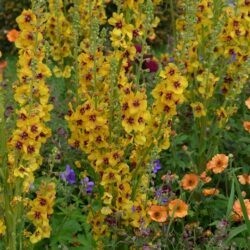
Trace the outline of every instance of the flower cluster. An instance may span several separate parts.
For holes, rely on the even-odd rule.
[[[156,221],[157,222],[164,222],[169,219],[174,218],[184,218],[188,213],[188,206],[185,202],[180,199],[173,199],[175,200],[171,200],[167,205],[167,206],[152,205],[149,209],[148,212],[152,220]]]
[[[50,44],[51,56],[56,63],[58,64],[52,69],[56,77],[60,77],[69,78],[71,74],[71,68],[69,65],[65,65],[64,61],[71,55],[72,39],[72,33],[73,31],[71,25],[64,15],[63,8],[63,4],[62,0],[56,1],[58,0],[49,0],[49,17],[46,23],[45,33],[48,38]]]
[[[153,29],[158,22],[153,15],[154,2],[149,1],[140,1],[133,4],[134,8],[131,10],[132,2],[118,5],[120,8],[118,12],[114,12],[112,16],[108,21],[112,28],[110,32],[110,39],[112,50],[108,49],[99,34],[99,25],[103,21],[92,20],[91,24],[93,28],[90,33],[81,43],[81,51],[78,57],[77,74],[79,81],[77,103],[71,103],[66,118],[71,132],[71,136],[68,142],[73,147],[85,152],[91,165],[99,176],[99,184],[103,189],[103,193],[99,195],[103,205],[99,211],[90,210],[88,220],[93,226],[93,232],[96,238],[107,236],[112,229],[109,225],[124,226],[130,226],[140,229],[146,229],[150,221],[147,214],[148,208],[152,202],[147,197],[146,193],[150,183],[151,162],[154,154],[168,148],[170,144],[169,140],[171,132],[171,120],[177,114],[176,106],[184,101],[183,93],[187,85],[187,81],[176,65],[172,63],[160,72],[160,83],[156,85],[152,93],[153,97],[152,103],[148,102],[149,97],[146,91],[146,80],[141,77],[141,71],[150,74],[155,74],[158,70],[158,62],[151,56],[146,55],[147,46],[146,38],[153,35]],[[124,15],[129,8],[130,18]]]
[[[48,183],[43,182],[40,186],[39,189],[36,194],[36,198],[33,200],[29,202],[29,210],[27,214],[27,218],[33,223],[35,227],[35,231],[30,235],[30,241],[34,244],[44,238],[49,238],[51,233],[51,228],[49,224],[49,218],[50,216],[53,212],[53,207],[56,195],[56,188],[55,183],[52,182]]]
[[[175,59],[184,65],[189,81],[190,92],[186,96],[193,110],[194,117],[199,118],[216,113],[217,119],[216,126],[223,127],[225,126],[230,116],[235,113],[237,96],[241,93],[246,85],[249,72],[248,62],[249,46],[246,44],[249,39],[249,23],[247,20],[247,14],[249,10],[249,4],[245,1],[239,1],[234,5],[227,5],[222,1],[220,7],[220,11],[215,13],[214,9],[219,6],[215,7],[213,1],[206,0],[190,3],[190,8],[184,5],[187,9],[185,14],[180,16],[177,20],[177,28],[181,36],[177,47],[179,52],[176,55]],[[219,93],[225,96],[218,104],[221,106],[211,105]],[[227,62],[224,67],[218,69],[217,65],[223,63]],[[194,15],[197,17],[191,20],[188,16]]]
[[[24,10],[17,20],[20,29],[20,33],[16,41],[16,46],[19,50],[18,71],[18,81],[14,88],[15,93],[14,98],[18,105],[16,112],[17,114],[16,128],[8,142],[9,148],[9,152],[8,159],[10,172],[9,181],[12,182],[19,178],[23,180],[24,191],[27,192],[31,183],[34,181],[33,172],[38,169],[41,164],[42,160],[40,153],[40,149],[52,132],[45,124],[50,118],[49,112],[52,108],[52,105],[48,103],[49,99],[49,90],[45,83],[46,78],[50,77],[51,73],[49,69],[43,62],[45,55],[45,50],[43,44],[43,37],[42,33],[44,29],[44,20],[40,18],[31,10]]]

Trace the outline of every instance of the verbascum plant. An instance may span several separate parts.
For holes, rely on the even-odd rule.
[[[13,87],[14,91],[14,98],[16,102],[16,125],[8,139],[6,136],[1,137],[1,160],[3,160],[1,167],[1,175],[4,194],[4,199],[2,203],[4,211],[4,217],[6,228],[5,243],[8,250],[17,249],[24,244],[23,237],[23,232],[26,222],[25,216],[29,201],[28,194],[34,181],[34,173],[40,166],[42,162],[42,157],[39,151],[51,134],[50,129],[45,125],[50,119],[50,113],[52,106],[49,102],[49,90],[46,84],[46,78],[50,77],[51,73],[49,69],[44,62],[45,57],[44,40],[43,35],[46,19],[42,12],[42,6],[33,3],[33,9],[24,10],[17,19],[20,33],[15,43],[19,50],[18,67],[18,79]],[[50,208],[44,215],[44,220],[48,221],[48,217],[52,211]],[[45,233],[39,239],[45,237],[49,237],[48,225]],[[51,207],[54,197],[54,193],[48,202]],[[31,203],[36,204],[38,197]],[[33,235],[30,241],[35,242]],[[50,185],[55,186],[52,182]],[[46,200],[46,196],[42,199]]]
[[[151,96],[146,90],[146,85],[150,83],[143,75],[155,74],[158,70],[158,63],[152,56],[144,57],[148,52],[147,38],[154,33],[153,29],[156,25],[158,20],[154,18],[154,5],[152,1],[130,1],[123,4],[116,0],[117,10],[108,21],[111,27],[109,41],[103,40],[103,29],[100,33],[100,21],[93,15],[89,37],[84,38],[81,44],[81,51],[77,58],[78,96],[75,101],[69,104],[69,111],[66,117],[71,134],[69,144],[73,147],[79,149],[85,153],[92,167],[97,174],[96,182],[99,186],[99,191],[89,211],[88,220],[91,225],[94,236],[97,241],[100,250],[110,236],[113,241],[117,241],[126,228],[135,229],[141,232],[147,229],[150,219],[147,213],[149,206],[156,201],[148,195],[152,168],[152,162],[163,149],[167,149],[170,145],[171,125],[172,118],[177,114],[176,106],[184,101],[183,91],[187,88],[187,80],[173,62],[160,71],[159,75],[156,79]],[[104,46],[110,41],[112,48]],[[100,205],[97,209],[94,205],[97,201]]]
[[[189,83],[189,87],[185,97],[193,112],[194,122],[194,130],[197,135],[197,143],[198,153],[196,157],[197,167],[197,171],[201,173],[204,169],[206,161],[218,151],[218,136],[225,128],[229,119],[237,110],[239,97],[246,87],[248,82],[249,68],[249,21],[246,13],[249,13],[249,4],[245,1],[236,1],[235,4],[228,4],[227,1],[215,1],[204,0],[200,1],[179,1],[184,13],[177,18],[176,25],[179,36],[177,37],[178,43],[175,51],[173,60],[180,65],[182,73],[187,76]]]
[[[28,206],[29,210],[27,214],[27,217],[34,225],[36,227],[34,232],[32,232],[26,231],[26,235],[29,235],[31,243],[34,244],[44,238],[49,238],[51,234],[51,228],[49,224],[49,218],[53,212],[53,207],[55,199],[56,192],[56,188],[55,183],[51,182],[48,183],[44,182],[40,185],[39,189],[36,194],[36,198],[29,202]]]
[[[73,42],[72,37],[72,28],[70,23],[64,13],[63,8],[63,4],[62,0],[48,0],[49,6],[48,19],[46,23],[46,27],[45,29],[46,35],[50,44],[51,57],[56,63],[53,69],[54,75],[57,77],[69,78],[71,74],[71,68],[69,64],[69,58],[71,57],[72,43]]]

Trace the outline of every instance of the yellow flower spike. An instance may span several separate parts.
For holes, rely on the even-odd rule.
[[[104,173],[102,177],[102,180],[100,184],[104,186],[108,185],[108,184],[120,182],[121,178],[120,175],[118,175],[117,171],[114,170],[110,168],[106,168]]]

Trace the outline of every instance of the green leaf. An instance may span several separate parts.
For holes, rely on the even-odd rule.
[[[228,219],[230,215],[232,210],[234,199],[235,195],[235,191],[234,178],[232,181],[230,196],[228,202],[227,210],[226,215],[226,216]]]
[[[233,228],[232,228],[230,232],[229,233],[228,239],[225,241],[228,243],[236,236],[246,231],[247,229],[247,228],[246,224],[244,224],[237,227]]]
[[[56,221],[54,221],[53,226],[54,231],[53,229],[51,240],[52,244],[54,244],[58,242],[62,243],[71,242],[73,237],[77,232],[81,230],[81,226],[80,225],[77,221],[73,220],[66,220],[66,221],[61,223]]]
[[[92,208],[95,212],[100,210],[102,208],[102,204],[101,200],[95,200],[92,204],[91,206]]]

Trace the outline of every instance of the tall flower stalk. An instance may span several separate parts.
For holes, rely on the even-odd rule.
[[[16,125],[12,132],[11,136],[7,139],[7,134],[2,132],[5,127],[5,123],[1,122],[1,147],[1,182],[4,195],[4,199],[2,203],[6,228],[5,243],[5,250],[23,249],[23,236],[26,217],[26,213],[30,208],[29,203],[33,203],[27,199],[30,188],[34,181],[34,173],[40,166],[42,162],[42,157],[40,153],[41,146],[44,144],[51,133],[46,123],[50,118],[50,112],[53,106],[48,103],[49,99],[49,90],[45,81],[51,74],[49,69],[44,63],[45,53],[43,36],[44,26],[46,19],[41,11],[41,7],[34,3],[32,9],[24,10],[21,15],[17,18],[17,22],[20,29],[20,33],[15,43],[19,50],[18,69],[18,80],[14,86],[14,98],[17,104],[16,113]],[[49,232],[46,228],[46,234],[41,234],[40,238],[49,237]],[[1,105],[1,121],[4,121],[3,112],[4,105]],[[43,220],[49,220],[47,214]],[[30,239],[34,238],[31,231]],[[43,233],[45,229],[43,228],[39,230]],[[52,204],[53,196],[49,204]]]

